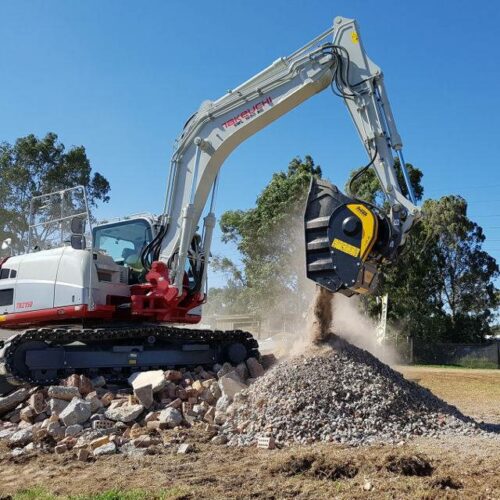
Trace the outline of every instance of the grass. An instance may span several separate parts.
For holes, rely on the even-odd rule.
[[[498,369],[497,363],[492,362],[488,360],[482,359],[471,358],[471,359],[464,360],[463,364],[417,364],[407,365],[408,368],[435,368],[464,370],[473,369]]]
[[[188,496],[189,492],[183,488],[179,487],[174,487],[153,492],[139,489],[127,490],[123,490],[113,489],[99,493],[88,495],[84,494],[80,495],[62,496],[52,494],[40,487],[30,488],[31,489],[22,490],[12,496],[13,500],[52,500],[56,499],[77,500],[171,500],[185,498]]]
[[[415,381],[431,390],[435,394],[450,403],[456,406],[466,414],[477,417],[491,419],[492,417],[496,420],[500,418],[498,408],[500,408],[500,370],[484,370],[461,367],[418,365],[400,366],[396,368],[407,378]]]
[[[494,369],[498,368],[498,364],[489,360],[481,358],[464,358],[462,361],[463,366],[467,368],[478,369]]]

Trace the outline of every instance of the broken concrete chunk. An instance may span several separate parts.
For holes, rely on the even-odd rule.
[[[59,422],[50,422],[46,429],[48,434],[49,435],[55,439],[56,441],[61,439],[64,438],[65,434],[65,427],[60,425]]]
[[[94,449],[93,453],[95,457],[99,456],[112,454],[116,453],[116,446],[114,442],[110,442],[108,443],[103,445],[99,447]]]
[[[89,402],[90,406],[91,412],[94,413],[98,410],[103,407],[103,403],[101,401],[98,397],[96,392],[94,391],[86,395],[85,400]]]
[[[48,400],[48,410],[51,415],[60,415],[64,409],[68,406],[69,403],[70,402],[62,399],[52,398]]]
[[[170,428],[173,428],[181,424],[183,417],[181,413],[177,409],[173,408],[166,408],[160,412],[159,417],[159,422],[165,425]]]
[[[257,359],[252,357],[246,360],[246,362],[250,375],[251,378],[257,378],[263,375],[264,373],[264,369]]]
[[[68,426],[76,424],[81,424],[85,422],[90,418],[91,414],[90,404],[89,402],[79,398],[74,398],[68,405],[60,414],[59,416],[64,425]]]
[[[33,411],[37,415],[45,411],[46,405],[44,399],[43,393],[41,391],[37,391],[31,395],[28,402],[29,406]]]
[[[9,441],[10,445],[14,447],[24,446],[33,440],[33,431],[31,427],[29,428],[23,429],[16,432],[10,436]]]
[[[113,401],[115,397],[113,393],[109,392],[107,392],[100,398],[103,405],[104,406],[109,406],[112,401]]]
[[[79,435],[83,430],[83,426],[79,424],[74,424],[67,427],[66,426],[65,435],[67,437],[73,437]]]
[[[246,388],[247,388],[247,385],[243,383],[236,380],[231,374],[227,374],[220,378],[219,382],[219,386],[223,396],[225,396],[231,401],[237,393]]]
[[[222,394],[221,390],[217,381],[215,381],[211,384],[210,389],[209,389],[215,399],[218,400],[222,395]]]
[[[167,384],[167,380],[163,371],[161,370],[151,370],[153,371],[137,372],[132,374],[128,379],[129,384],[131,385],[134,391],[139,388],[145,386],[151,385],[153,393],[156,393],[162,390]]]
[[[66,444],[59,444],[55,446],[54,451],[57,454],[62,454],[68,451],[68,448]]]
[[[31,407],[29,406],[28,406],[20,410],[20,417],[23,421],[31,423],[33,417],[35,413]]]
[[[77,460],[79,461],[86,462],[88,459],[90,455],[90,453],[88,449],[86,448],[79,448],[77,452]]]
[[[147,384],[149,385],[145,385],[135,388],[134,389],[134,395],[138,402],[144,406],[144,408],[149,409],[152,405],[154,400],[153,397],[153,389],[151,384]]]
[[[236,366],[235,370],[236,372],[239,376],[242,381],[245,381],[249,376],[249,372],[245,362],[241,362]]]
[[[0,439],[10,438],[9,437],[16,432],[16,431],[14,427],[7,429],[5,429],[0,431]]]
[[[186,443],[182,443],[178,448],[177,453],[180,454],[185,454],[190,453],[194,451],[194,448],[192,444]]]
[[[117,407],[112,408],[108,408],[105,413],[106,418],[115,421],[126,422],[130,422],[134,420],[143,412],[144,408],[141,404],[137,405],[124,405]]]
[[[18,457],[23,455],[27,452],[23,449],[25,448],[18,447],[16,448],[14,448],[11,452],[11,456],[15,458],[16,457]]]
[[[0,398],[0,416],[14,409],[20,403],[26,400],[29,396],[29,392],[26,388],[21,388],[6,396]]]
[[[184,377],[183,373],[179,371],[175,370],[167,370],[164,375],[165,375],[165,379],[168,381],[178,381],[183,379]]]
[[[228,442],[228,438],[225,435],[221,434],[220,435],[214,436],[211,440],[212,443],[216,445],[223,445],[227,443]]]
[[[74,398],[80,398],[81,395],[77,387],[71,386],[50,386],[48,390],[48,396],[52,398],[68,401],[70,401]]]
[[[206,412],[204,415],[203,419],[207,422],[211,424],[214,422],[215,414],[215,407],[210,407]]]
[[[155,412],[148,412],[144,418],[144,422],[146,423],[150,421],[154,421],[158,419],[159,413],[159,411],[155,411]]]
[[[216,373],[217,373],[217,377],[220,378],[228,373],[232,371],[234,371],[234,367],[228,362],[225,362],[222,366]]]

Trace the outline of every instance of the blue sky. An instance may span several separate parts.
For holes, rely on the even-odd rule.
[[[53,1],[1,1],[0,56],[0,140],[11,142],[30,132],[40,136],[54,130],[66,146],[83,144],[94,168],[111,180],[111,203],[101,207],[97,215],[104,218],[144,211],[159,212],[163,208],[165,185],[173,142],[185,122],[204,99],[216,99],[277,59],[294,51],[330,26],[336,14],[358,19],[367,53],[384,70],[389,96],[404,144],[406,160],[423,169],[427,197],[452,193],[461,194],[470,201],[470,215],[486,229],[486,249],[500,260],[500,184],[498,151],[500,140],[500,95],[496,89],[500,73],[498,32],[500,5],[496,2],[471,2],[377,0],[309,1],[134,1],[117,0]],[[365,154],[342,101],[326,90],[246,142],[232,154],[222,169],[217,211],[250,207],[275,170],[284,169],[293,156],[310,154],[334,183],[343,186],[350,170],[367,162]],[[214,252],[234,252],[217,241]],[[212,284],[221,284],[221,277],[213,277]]]

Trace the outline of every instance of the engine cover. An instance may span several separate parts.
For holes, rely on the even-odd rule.
[[[306,269],[307,277],[332,292],[339,292],[349,296],[356,294],[375,293],[378,281],[378,252],[373,249],[383,247],[386,233],[385,228],[386,221],[381,219],[378,213],[361,201],[350,198],[339,191],[337,187],[325,180],[312,179],[304,217],[306,252]]]

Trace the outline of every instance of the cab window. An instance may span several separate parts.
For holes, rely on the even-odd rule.
[[[124,265],[138,271],[142,270],[141,257],[142,250],[152,240],[151,226],[144,220],[136,220],[132,221],[126,221],[101,227],[94,228],[94,249],[103,251],[113,259],[117,264]]]

